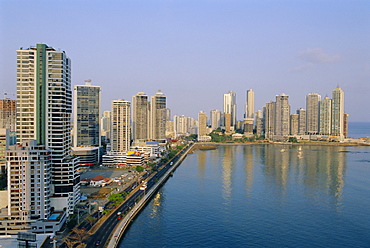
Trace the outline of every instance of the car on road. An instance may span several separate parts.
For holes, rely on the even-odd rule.
[[[120,214],[117,219],[119,220],[123,218],[122,217]]]
[[[101,241],[99,240],[95,241],[94,244],[95,246],[99,246],[101,243]]]

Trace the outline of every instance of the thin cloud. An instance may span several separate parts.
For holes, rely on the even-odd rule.
[[[313,65],[312,63],[308,63],[304,65],[303,65],[288,69],[288,72],[298,72],[303,71],[307,69],[312,67]]]
[[[342,58],[338,55],[330,55],[324,52],[323,49],[319,48],[316,48],[312,49],[308,49],[299,53],[298,57],[303,60],[307,62],[316,64],[325,63],[331,63],[339,61]]]

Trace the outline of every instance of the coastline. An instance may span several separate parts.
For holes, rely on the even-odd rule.
[[[336,142],[314,141],[309,141],[293,143],[291,142],[277,142],[270,141],[266,142],[232,142],[234,143],[228,142],[200,142],[194,143],[194,146],[192,150],[206,150],[217,149],[217,146],[224,145],[228,145],[232,146],[237,145],[288,145],[299,146],[303,145],[305,146],[309,145],[330,146],[370,146],[370,143],[348,142]]]

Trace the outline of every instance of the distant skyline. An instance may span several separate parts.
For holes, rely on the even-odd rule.
[[[282,93],[288,94],[292,114],[298,109],[306,107],[306,95],[313,93],[331,97],[332,91],[339,85],[345,93],[345,112],[349,114],[349,122],[370,120],[370,1],[318,1],[312,0],[292,1],[210,1],[82,1],[27,1],[0,1],[0,92],[16,93],[16,50],[43,43],[56,49],[64,50],[72,62],[72,85],[82,85],[87,78],[92,80],[92,85],[101,86],[102,110],[111,110],[111,101],[119,99],[132,100],[132,96],[141,91],[152,97],[159,89],[167,96],[167,107],[171,109],[171,115],[185,115],[196,119],[199,111],[209,112],[213,109],[223,110],[223,95],[231,90],[236,93],[237,109],[237,120],[242,120],[245,111],[246,91],[252,88],[255,93],[255,112]]]

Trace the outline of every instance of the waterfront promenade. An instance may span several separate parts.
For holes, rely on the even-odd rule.
[[[118,246],[119,242],[125,231],[127,229],[131,222],[151,198],[165,182],[182,162],[186,156],[188,151],[192,148],[193,144],[190,144],[185,148],[173,159],[168,162],[164,167],[168,166],[168,169],[163,168],[165,172],[158,180],[157,183],[153,184],[151,188],[146,192],[141,200],[136,204],[116,227],[110,238],[107,248],[114,248]],[[152,178],[148,179],[152,181]],[[148,186],[149,189],[149,183]]]

